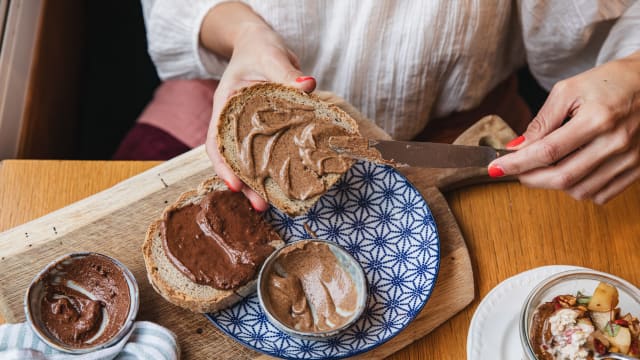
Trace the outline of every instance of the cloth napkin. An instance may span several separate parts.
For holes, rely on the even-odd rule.
[[[47,345],[32,331],[30,326],[26,323],[8,324],[0,325],[0,359],[6,360],[21,359],[54,360],[64,359],[83,360],[109,360],[113,359],[124,360],[158,359],[175,360],[179,359],[180,352],[176,337],[172,332],[165,328],[152,322],[139,321],[134,324],[133,330],[119,342],[108,348],[80,355],[76,355],[65,353],[55,350]]]

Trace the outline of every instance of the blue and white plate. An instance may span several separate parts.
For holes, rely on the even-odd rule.
[[[293,337],[279,330],[268,321],[258,302],[257,295],[253,294],[234,306],[214,314],[207,314],[208,318],[223,331],[246,346],[272,356],[293,359],[336,359],[355,355],[373,349],[395,336],[417,316],[432,293],[439,268],[439,238],[434,220],[427,204],[419,192],[400,174],[390,167],[362,161],[356,163],[335,186],[330,189],[306,215],[291,218],[272,208],[267,215],[267,219],[287,242],[313,237],[304,228],[305,222],[319,238],[334,241],[349,251],[363,266],[369,286],[369,301],[363,315],[351,328],[333,338],[318,340],[309,340]]]

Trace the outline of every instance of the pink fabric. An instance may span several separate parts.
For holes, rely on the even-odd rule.
[[[148,124],[137,123],[133,127],[127,134],[112,157],[113,160],[167,160],[179,155],[189,150],[189,147],[161,129]]]
[[[163,130],[181,142],[192,148],[204,143],[211,116],[213,95],[218,84],[218,80],[188,80],[176,79],[163,82],[157,89],[152,100],[138,119],[139,123],[150,125]]]

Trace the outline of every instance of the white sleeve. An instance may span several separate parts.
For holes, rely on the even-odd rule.
[[[597,64],[601,64],[609,61],[627,56],[640,49],[640,1],[636,0],[615,23],[611,29],[599,53],[597,60]]]
[[[610,0],[604,1],[582,0],[520,0],[519,4],[527,62],[532,73],[544,88],[550,89],[556,82],[588,70],[599,64],[630,53],[639,48],[640,40],[640,21],[639,17],[640,1],[634,0]]]
[[[227,61],[215,55],[201,46],[199,39],[199,32],[203,19],[210,9],[226,0],[142,0],[142,5],[146,29],[149,54],[155,65],[160,78],[164,80],[174,78],[210,78],[219,79],[227,65]]]

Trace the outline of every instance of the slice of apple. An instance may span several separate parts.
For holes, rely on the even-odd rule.
[[[609,311],[615,308],[618,303],[618,299],[619,295],[617,289],[613,286],[609,284],[604,282],[600,282],[592,295],[587,307],[591,311]]]
[[[612,345],[617,347],[621,353],[628,354],[631,343],[631,335],[629,329],[625,327],[620,327],[618,332],[615,337],[610,337],[605,332],[605,335],[609,340]]]

